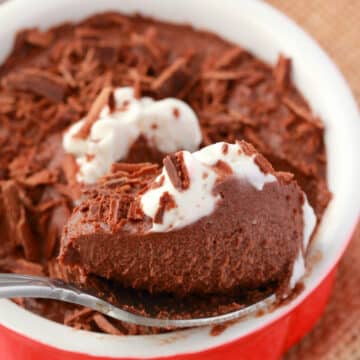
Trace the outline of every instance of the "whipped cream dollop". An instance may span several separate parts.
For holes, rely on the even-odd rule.
[[[307,197],[304,192],[304,202],[302,207],[304,228],[303,229],[303,247],[299,249],[298,255],[294,262],[293,267],[292,273],[289,284],[289,288],[293,289],[296,285],[304,276],[306,271],[305,261],[305,257],[309,242],[314,231],[316,226],[316,217],[315,213],[313,209],[310,205],[308,201]]]
[[[155,188],[151,188],[142,195],[140,201],[144,214],[153,219],[152,232],[164,232],[181,228],[188,225],[213,212],[217,203],[221,198],[219,194],[214,194],[214,187],[219,177],[219,168],[222,168],[236,176],[247,181],[260,191],[266,183],[277,181],[275,176],[271,174],[265,174],[255,162],[255,154],[249,156],[240,143],[230,144],[219,142],[192,153],[184,151],[178,153],[172,164],[165,162],[162,172],[154,182],[158,184]],[[159,210],[162,214],[161,220],[157,221]],[[173,176],[183,178],[178,181]],[[175,205],[166,207],[166,203]]]
[[[83,119],[72,125],[63,137],[63,146],[66,152],[74,155],[79,166],[79,171],[77,175],[78,181],[86,183],[94,183],[100,177],[107,173],[113,163],[126,158],[133,143],[142,135],[146,138],[149,145],[164,153],[170,153],[180,150],[194,151],[198,149],[202,139],[201,132],[197,116],[188,104],[175,98],[169,98],[157,101],[149,97],[137,99],[134,93],[134,89],[130,87],[118,87],[113,92],[114,109],[105,103],[97,118],[92,125],[88,135],[84,138],[76,136],[84,125],[87,119]]]

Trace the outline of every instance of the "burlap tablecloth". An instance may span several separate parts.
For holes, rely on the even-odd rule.
[[[350,246],[340,264],[335,287],[331,300],[324,315],[311,333],[307,336],[285,356],[283,360],[360,360],[360,223]],[[360,104],[360,0],[269,0],[267,1],[291,17],[312,35],[322,46],[338,65],[349,82]]]

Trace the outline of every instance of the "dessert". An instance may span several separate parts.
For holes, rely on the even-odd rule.
[[[303,193],[289,173],[276,173],[268,162],[247,143],[242,142],[237,144],[217,143],[194,153],[183,151],[165,157],[162,171],[150,164],[142,164],[129,168],[128,164],[115,166],[114,172],[87,193],[86,198],[74,211],[64,231],[61,259],[65,264],[80,267],[82,271],[113,280],[126,287],[148,291],[152,293],[169,293],[181,296],[192,294],[220,294],[227,295],[266,287],[276,282],[278,294],[284,296],[296,283],[304,273],[304,254],[315,226],[315,216]]]
[[[321,121],[314,116],[306,102],[291,82],[291,61],[282,56],[274,67],[265,64],[243,49],[212,34],[186,26],[169,24],[139,16],[128,17],[117,13],[107,13],[93,16],[77,24],[63,24],[45,31],[36,29],[24,30],[17,35],[13,50],[0,69],[0,229],[3,235],[0,240],[0,271],[47,275],[69,281],[77,281],[81,276],[59,261],[60,241],[65,226],[75,206],[81,206],[82,192],[85,188],[85,197],[97,190],[93,188],[95,179],[100,175],[111,176],[108,162],[102,170],[96,166],[79,173],[86,160],[94,160],[99,151],[92,153],[64,149],[64,135],[75,124],[85,118],[99,118],[96,100],[109,94],[107,88],[120,89],[132,87],[135,99],[150,98],[156,103],[168,98],[177,98],[195,112],[202,137],[194,136],[188,150],[192,152],[218,142],[233,144],[238,140],[244,140],[254,145],[258,151],[266,157],[277,171],[290,172],[306,194],[319,222],[330,198],[326,180],[326,158]],[[48,318],[82,329],[128,334],[151,332],[151,329],[138,328],[115,322],[88,310],[48,301],[18,299],[19,304]],[[114,154],[113,160],[118,161],[112,171],[125,171],[121,162],[134,163],[150,162],[155,176],[169,150],[158,147],[146,130],[135,126],[133,140],[124,153]],[[86,174],[94,178],[84,182]],[[185,150],[177,147],[169,152]]]

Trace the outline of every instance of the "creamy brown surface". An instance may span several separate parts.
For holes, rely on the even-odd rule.
[[[134,172],[123,171],[106,179],[88,193],[87,198],[73,213],[64,231],[61,258],[65,264],[78,266],[88,274],[94,274],[113,280],[126,287],[145,290],[154,293],[166,292],[183,296],[190,294],[220,294],[229,295],[278,284],[280,294],[286,293],[294,261],[302,247],[304,226],[302,207],[304,201],[302,191],[287,173],[275,173],[265,159],[257,155],[266,170],[277,176],[276,182],[266,184],[261,192],[246,181],[238,179],[233,175],[228,175],[216,185],[215,194],[221,194],[221,199],[213,213],[189,225],[174,231],[155,233],[149,232],[151,225],[148,218],[140,214],[134,215],[133,207],[139,193],[156,179],[153,178],[159,173],[155,169],[150,173],[134,175],[141,172],[141,167]],[[145,165],[142,169],[149,169],[149,165]]]
[[[17,37],[13,52],[0,69],[0,230],[3,235],[0,239],[0,267],[3,271],[35,274],[70,279],[72,275],[56,261],[59,250],[59,242],[63,227],[73,208],[72,202],[80,197],[79,189],[74,180],[76,165],[70,156],[64,156],[61,146],[61,135],[68,125],[77,121],[86,114],[99,91],[106,85],[123,86],[128,85],[135,86],[138,92],[158,98],[169,96],[180,97],[190,104],[199,117],[203,133],[203,145],[219,141],[233,142],[237,139],[244,139],[250,142],[271,161],[276,170],[293,172],[300,185],[305,191],[319,219],[330,197],[326,183],[326,160],[321,122],[313,116],[308,106],[290,81],[290,61],[282,57],[274,68],[259,61],[244,50],[208,33],[193,30],[189,27],[169,25],[138,17],[130,18],[111,13],[95,16],[77,25],[67,24],[44,33],[34,30],[21,32]],[[116,331],[92,312],[62,306],[53,312],[53,303],[19,300],[23,306],[61,322],[80,328],[122,333],[136,333],[140,330],[116,323]],[[152,160],[139,157],[133,161]]]

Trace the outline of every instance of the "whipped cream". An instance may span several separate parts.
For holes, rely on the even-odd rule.
[[[289,287],[290,289],[294,289],[297,283],[302,279],[304,275],[306,270],[305,265],[305,259],[302,251],[300,250],[297,257],[294,262],[293,267],[292,274],[289,283]]]
[[[160,152],[169,153],[184,149],[191,151],[197,150],[202,140],[198,119],[191,107],[181,100],[172,98],[156,101],[149,97],[144,97],[137,100],[134,95],[134,89],[130,87],[121,87],[114,90],[115,110],[111,112],[108,105],[104,106],[98,118],[92,126],[88,137],[84,139],[75,136],[84,124],[85,118],[79,121],[70,127],[63,137],[63,146],[66,152],[73,154],[79,167],[79,171],[77,175],[78,181],[86,183],[94,183],[100,177],[107,173],[113,163],[125,158],[128,154],[131,146],[137,139],[141,135],[145,136],[150,146],[156,147]]]
[[[154,221],[151,230],[152,232],[164,232],[181,228],[195,222],[201,218],[210,214],[214,211],[217,202],[221,199],[220,195],[213,192],[216,181],[219,177],[218,173],[214,166],[220,161],[224,162],[232,171],[234,175],[247,181],[258,190],[262,190],[263,186],[267,183],[277,181],[275,177],[271,174],[264,174],[255,161],[255,155],[246,155],[240,144],[228,144],[221,142],[208,146],[199,151],[192,153],[186,151],[182,151],[182,162],[189,179],[189,185],[186,189],[182,189],[175,186],[165,165],[162,172],[155,181],[161,185],[145,192],[141,197],[140,202],[144,213],[154,220],[161,204],[161,198],[165,194],[171,197],[176,206],[164,212],[161,224]]]
[[[306,269],[305,266],[305,255],[312,235],[316,226],[316,216],[313,209],[310,205],[305,194],[304,194],[304,202],[302,207],[304,228],[303,229],[303,247],[299,249],[298,255],[293,265],[292,273],[289,284],[290,289],[293,289],[298,282],[302,279],[305,274]]]

